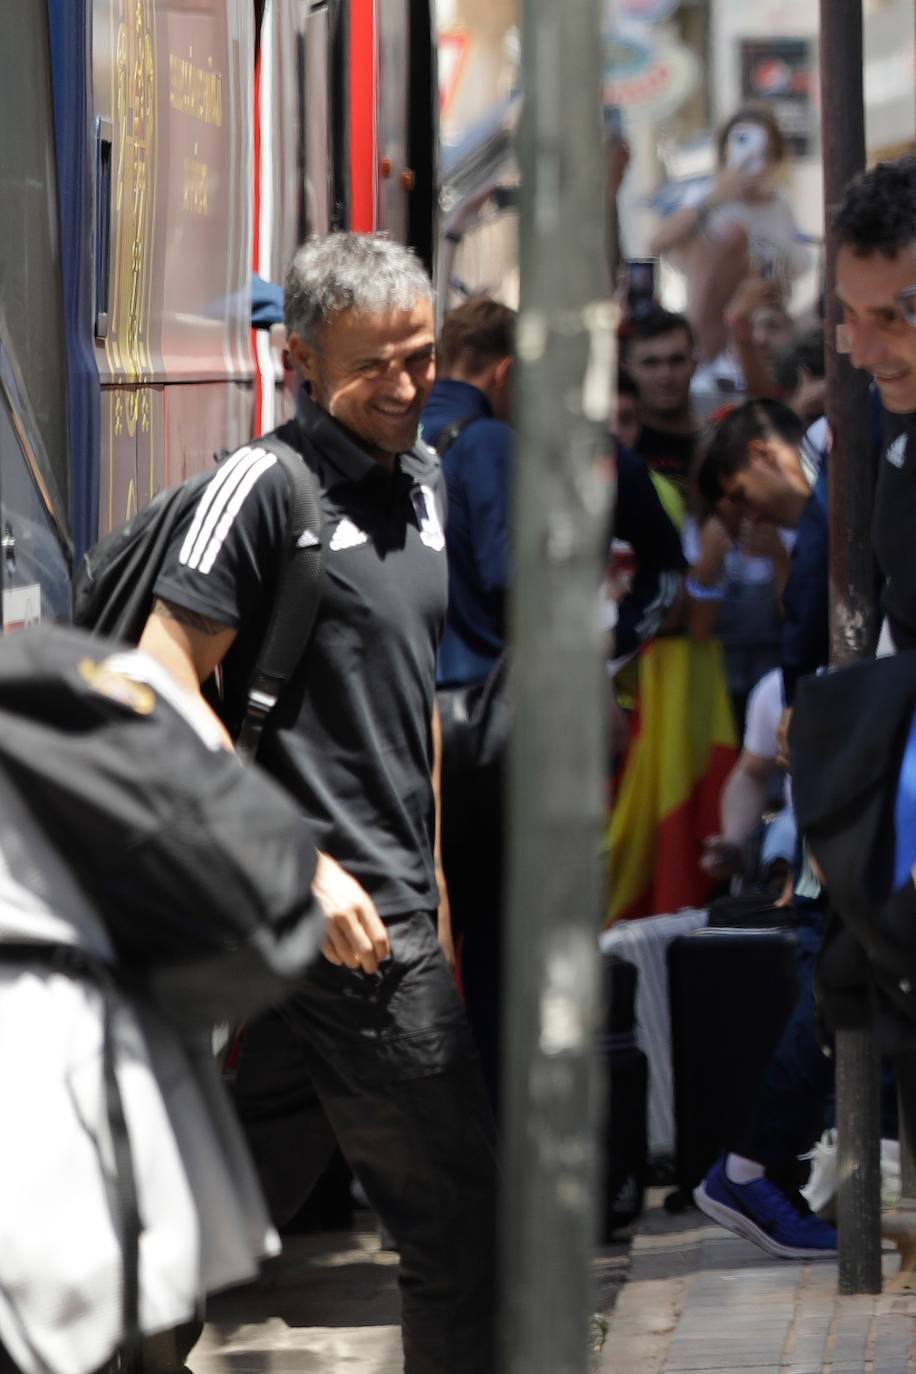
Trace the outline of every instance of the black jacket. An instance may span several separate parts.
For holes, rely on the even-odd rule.
[[[911,881],[893,892],[894,810],[901,759],[916,704],[916,652],[851,665],[836,672],[802,680],[798,686],[790,738],[793,796],[798,824],[826,878],[831,906],[837,918],[826,934],[817,976],[818,992],[829,1021],[838,1027],[877,1023],[887,1048],[889,1041],[916,1040],[916,892]]]

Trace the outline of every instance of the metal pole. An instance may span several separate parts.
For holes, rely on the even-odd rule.
[[[830,588],[831,662],[838,665],[874,651],[876,606],[870,531],[873,491],[870,420],[871,411],[866,374],[853,370],[847,357],[827,347],[827,413],[832,435],[829,472],[830,496]],[[839,1285],[841,1293],[875,1293],[881,1288],[880,1215],[880,1111],[877,1057],[868,1031],[837,1032],[837,1116],[839,1140]],[[865,166],[862,15],[862,0],[820,0],[820,61],[825,212],[827,238],[825,338],[832,345],[842,315],[834,292],[836,247],[829,221],[849,179]]]
[[[614,316],[608,300],[601,135],[601,1],[522,0],[524,110],[519,138],[521,307],[518,321],[513,591],[511,606],[513,657],[513,732],[509,773],[509,927],[506,965],[505,1154],[503,1228],[503,1374],[583,1374],[589,1366],[589,1321],[594,1305],[591,1263],[597,1226],[595,1139],[597,1064],[594,1047],[599,1016],[598,934],[603,898],[600,855],[604,814],[606,651],[598,620],[598,592],[606,556],[612,470],[607,433],[615,360]]]

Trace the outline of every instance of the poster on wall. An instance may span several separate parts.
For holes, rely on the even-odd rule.
[[[812,150],[812,90],[814,79],[812,43],[805,38],[771,38],[763,37],[740,40],[741,89],[742,99],[763,102],[771,107],[786,138],[789,150],[797,156],[808,156]]]

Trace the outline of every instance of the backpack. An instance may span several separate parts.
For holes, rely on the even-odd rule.
[[[108,934],[116,957],[115,974],[148,990],[174,1020],[202,1027],[248,1015],[289,995],[323,939],[323,920],[311,893],[316,851],[310,824],[288,793],[261,769],[241,767],[235,755],[205,739],[190,717],[184,697],[164,668],[66,626],[40,626],[0,642],[0,833],[21,851],[29,840],[15,808],[28,814],[77,878]]]
[[[165,670],[69,627],[43,626],[0,639],[0,860],[42,890],[47,880],[29,845],[33,822],[75,875],[108,934],[116,958],[113,964],[75,943],[49,940],[45,923],[31,933],[17,909],[0,914],[0,967],[40,968],[93,985],[102,996],[102,1070],[111,1149],[111,1203],[123,1250],[122,1311],[123,1335],[122,1370],[140,1370],[139,1273],[141,1218],[132,1148],[118,1075],[112,1027],[118,1008],[117,992],[149,994],[172,1023],[198,1033],[223,1020],[236,1020],[288,998],[319,951],[325,922],[311,892],[315,863],[314,836],[296,804],[279,785],[258,768],[242,768],[234,754],[208,743],[188,717],[185,699]],[[53,913],[67,923],[66,905]]]
[[[271,434],[252,441],[252,447],[263,447],[277,456],[290,484],[290,504],[276,598],[248,690],[245,715],[236,748],[243,759],[254,758],[264,723],[305,650],[317,613],[322,569],[321,510],[317,480],[303,455],[293,445],[296,427],[292,421]],[[155,582],[180,520],[196,502],[212,474],[206,471],[164,490],[131,519],[108,534],[86,553],[73,578],[73,624],[96,635],[137,643],[153,606]]]

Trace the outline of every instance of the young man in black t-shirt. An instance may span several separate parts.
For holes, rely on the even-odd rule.
[[[494,1368],[494,1128],[465,1017],[437,936],[438,880],[433,748],[435,663],[447,598],[442,481],[436,454],[416,439],[420,412],[434,380],[434,337],[431,285],[415,255],[382,237],[337,234],[305,243],[291,265],[284,292],[289,352],[302,379],[295,442],[318,482],[322,511],[323,572],[317,617],[300,665],[266,724],[257,761],[292,793],[312,821],[320,852],[315,888],[329,918],[324,953],[294,999],[245,1028],[238,1069],[236,1100],[273,1214],[281,1224],[299,1209],[337,1139],[400,1251],[406,1374],[484,1374]],[[222,665],[225,724],[235,730],[274,594],[273,576],[286,523],[289,485],[275,456],[254,442],[221,465],[172,545],[156,587],[157,602],[141,643],[194,692]]]
[[[685,316],[659,308],[643,319],[628,323],[622,339],[626,367],[638,386],[641,426],[635,449],[652,470],[671,481],[681,495],[686,498],[699,427],[691,405],[690,386],[696,365],[694,335],[690,324]]]

